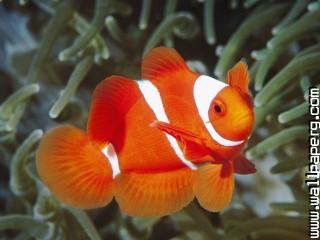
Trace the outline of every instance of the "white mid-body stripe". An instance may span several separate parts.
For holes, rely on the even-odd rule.
[[[162,100],[160,94],[158,90],[150,81],[146,80],[140,80],[142,81],[137,81],[137,83],[141,92],[144,97],[145,100],[151,109],[154,113],[157,119],[157,120],[162,121],[168,123],[170,123],[163,106]],[[190,168],[190,169],[195,170],[197,169],[196,165],[184,158],[184,155],[179,146],[175,138],[165,133],[166,136],[172,148],[175,152],[177,156],[182,162],[184,164]]]
[[[106,147],[102,149],[102,153],[106,156],[110,164],[112,169],[113,177],[114,178],[121,172],[119,167],[119,163],[117,155],[113,145],[111,144],[113,143],[109,143]]]
[[[241,144],[245,141],[234,141],[226,139],[219,134],[212,125],[209,120],[209,115],[208,113],[211,102],[222,89],[228,86],[228,85],[222,82],[208,76],[202,75],[196,80],[194,87],[193,92],[196,105],[200,116],[206,128],[214,140],[221,145],[226,146],[236,146]]]

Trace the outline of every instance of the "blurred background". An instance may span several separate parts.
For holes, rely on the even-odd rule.
[[[320,52],[320,1],[302,0],[265,1],[253,0],[119,0],[74,1],[70,0],[1,0],[0,6],[0,239],[161,239],[255,239],[259,240],[308,239],[308,191],[304,184],[305,178],[305,169],[308,164],[308,90],[310,86],[319,86]],[[192,69],[224,81],[226,71],[241,59],[246,59],[250,69],[250,88],[254,97],[255,113],[255,128],[245,152],[246,156],[256,164],[257,174],[236,177],[236,187],[232,202],[228,208],[219,213],[211,213],[204,210],[195,201],[179,213],[160,218],[131,218],[122,213],[114,201],[106,207],[84,212],[64,205],[57,201],[40,181],[35,170],[34,153],[44,131],[63,123],[70,123],[85,130],[91,95],[96,85],[107,76],[118,73],[139,80],[141,59],[148,50],[159,45],[174,47],[185,59]]]

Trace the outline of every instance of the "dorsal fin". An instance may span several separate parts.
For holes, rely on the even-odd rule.
[[[179,55],[177,51],[172,48],[162,47],[158,47],[151,50],[145,56],[142,63],[142,78],[152,81],[155,84],[159,84],[160,81],[164,81],[167,79],[171,79],[178,76],[179,73],[179,79],[191,79],[189,78],[198,75],[191,71],[185,62],[183,58]]]
[[[93,94],[89,117],[87,125],[89,140],[101,146],[105,146],[116,135],[123,120],[123,117],[140,96],[140,93],[136,83],[132,80],[125,77],[113,75],[107,78],[98,84]]]

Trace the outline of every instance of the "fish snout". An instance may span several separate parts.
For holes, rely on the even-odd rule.
[[[246,112],[246,113],[241,115],[235,119],[232,123],[233,127],[234,130],[241,139],[245,139],[250,135],[253,128],[254,119],[253,114],[252,112]]]

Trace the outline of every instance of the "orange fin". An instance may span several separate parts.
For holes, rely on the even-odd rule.
[[[249,87],[248,89],[249,83],[249,75],[248,68],[247,64],[243,61],[239,61],[232,69],[228,71],[227,78],[228,83],[230,86],[238,88],[240,90],[245,93],[250,94]]]
[[[234,159],[234,167],[235,173],[246,175],[244,174],[251,174],[256,172],[256,169],[254,164],[242,155],[240,155]]]
[[[217,212],[222,210],[226,208],[230,202],[232,198],[234,187],[234,181],[233,166],[229,163],[222,164],[211,164],[200,167],[197,171],[195,179],[194,192],[201,206],[206,209],[210,211]]]
[[[209,158],[209,151],[204,145],[201,138],[200,138],[191,132],[172,125],[171,124],[159,121],[155,121],[149,126],[154,127],[155,127],[163,131],[177,139],[181,144],[183,147],[183,152],[186,158],[191,160],[193,159],[206,158],[207,161],[209,161],[208,156]]]
[[[194,172],[188,168],[183,168],[177,170],[166,172],[159,172],[141,173],[131,172],[119,174],[115,179],[115,187],[114,189],[115,197],[122,211],[131,216],[152,217],[158,217],[171,214],[180,210],[188,204],[194,197],[192,188],[193,182],[193,176]]]
[[[106,157],[89,142],[86,134],[79,129],[69,125],[65,125],[51,130],[45,134],[41,141],[36,154],[36,164],[39,175],[42,180],[53,194],[61,201],[66,204],[74,207],[86,209],[101,207],[107,204],[111,201],[113,196],[112,181],[112,170]]]
[[[186,81],[196,78],[197,74],[191,71],[186,64],[184,60],[177,51],[172,48],[164,47],[158,47],[151,50],[145,56],[142,63],[142,78],[147,79],[151,81],[156,84],[162,81],[169,82],[165,80],[173,80],[173,82],[178,82],[179,80]]]
[[[87,127],[90,140],[100,145],[104,145],[110,141],[116,135],[117,131],[123,120],[123,117],[137,100],[140,95],[138,88],[134,80],[119,76],[111,76],[99,83],[95,90],[93,95]]]

